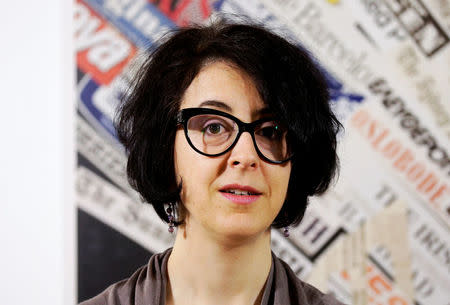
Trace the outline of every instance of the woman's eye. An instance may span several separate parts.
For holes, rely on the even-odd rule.
[[[208,124],[203,130],[203,132],[208,132],[206,133],[216,135],[223,131],[223,129],[224,129],[222,125],[218,123],[210,123],[212,124]]]
[[[266,138],[271,139],[275,139],[279,137],[280,136],[280,132],[279,127],[275,125],[276,126],[270,126],[260,129],[259,134],[260,135]]]
[[[267,127],[262,129],[262,134],[264,137],[271,138],[275,135],[275,129],[272,127]]]

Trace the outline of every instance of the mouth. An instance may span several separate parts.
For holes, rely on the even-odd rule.
[[[234,203],[241,204],[249,204],[257,200],[263,193],[258,190],[249,186],[243,186],[235,184],[231,185],[227,185],[223,187],[219,190],[224,197],[228,199]]]
[[[259,195],[258,193],[254,193],[247,191],[245,191],[237,189],[230,189],[228,190],[224,190],[222,191],[221,189],[221,192],[226,193],[228,193],[236,195],[247,195],[245,196],[252,195]]]
[[[237,184],[230,184],[223,186],[219,191],[224,193],[228,193],[238,195],[246,195],[244,196],[253,195],[260,195],[263,193],[258,190],[250,186],[241,185]]]

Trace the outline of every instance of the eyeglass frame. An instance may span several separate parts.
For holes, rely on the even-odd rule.
[[[256,143],[255,135],[254,134],[256,126],[263,122],[274,121],[274,118],[272,117],[263,118],[249,123],[242,122],[237,118],[230,114],[219,110],[208,108],[185,108],[180,110],[177,114],[176,118],[177,126],[182,125],[184,129],[185,137],[190,146],[198,153],[205,156],[211,157],[215,157],[220,156],[226,153],[232,149],[237,143],[242,133],[247,132],[250,134],[256,151],[259,157],[265,161],[275,164],[282,164],[292,159],[294,153],[291,154],[289,158],[281,161],[277,161],[269,159],[261,152]],[[238,132],[234,141],[226,150],[220,153],[216,154],[208,154],[201,151],[194,146],[188,135],[188,128],[187,124],[190,118],[197,115],[201,115],[202,114],[208,114],[219,115],[230,119],[236,123],[238,127]]]

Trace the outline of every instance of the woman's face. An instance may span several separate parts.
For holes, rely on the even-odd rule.
[[[259,234],[267,230],[280,210],[285,199],[291,170],[291,165],[290,161],[283,164],[272,164],[260,159],[255,149],[251,136],[248,132],[243,132],[236,145],[227,153],[217,157],[208,157],[195,152],[189,145],[185,137],[183,129],[179,128],[176,134],[174,150],[175,162],[175,169],[178,181],[182,180],[183,187],[181,195],[186,211],[186,227],[187,231],[202,230],[221,236],[241,238]],[[251,78],[244,72],[220,60],[204,67],[186,90],[179,109],[197,107],[217,109],[231,114],[244,122],[252,122],[262,117],[261,110],[266,108]],[[257,191],[258,196],[250,196],[227,193],[246,189],[250,187]],[[242,203],[248,199],[249,203]],[[206,101],[216,101],[211,103]]]

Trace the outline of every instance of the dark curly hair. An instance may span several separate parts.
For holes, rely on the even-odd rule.
[[[294,155],[286,198],[281,210],[271,225],[275,228],[298,224],[302,218],[307,206],[309,196],[322,193],[327,189],[338,168],[338,158],[336,152],[336,136],[342,126],[330,109],[327,85],[323,75],[306,50],[271,32],[260,25],[237,23],[222,20],[205,26],[197,25],[179,29],[165,38],[159,47],[150,52],[143,65],[139,70],[134,83],[118,110],[115,123],[119,139],[128,153],[127,173],[129,182],[133,188],[139,192],[144,201],[151,203],[161,219],[168,222],[164,207],[168,202],[180,204],[181,183],[177,186],[174,165],[174,141],[177,128],[176,118],[183,94],[204,65],[217,60],[223,60],[245,71],[252,79],[262,99],[280,122],[289,127]],[[177,224],[183,223],[179,218]]]

